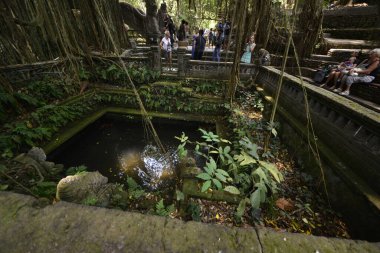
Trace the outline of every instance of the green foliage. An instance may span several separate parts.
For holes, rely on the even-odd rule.
[[[157,215],[162,216],[168,216],[175,211],[175,209],[174,204],[170,205],[166,207],[165,206],[162,198],[156,205],[155,207],[155,211]]]
[[[262,203],[266,202],[268,194],[272,194],[276,192],[277,186],[283,179],[283,177],[274,164],[260,160],[258,149],[258,145],[252,143],[248,137],[244,136],[236,145],[230,146],[231,142],[221,138],[217,134],[200,129],[204,142],[196,142],[195,153],[202,156],[206,159],[206,164],[203,172],[196,176],[203,181],[201,191],[204,192],[211,188],[225,191],[237,195],[241,195],[245,201],[240,203],[237,213],[237,217],[241,217],[246,204],[250,204],[253,208],[259,208]],[[176,138],[181,141],[178,149],[182,153],[186,143],[192,143],[183,133],[182,136]],[[204,153],[200,150],[208,150]],[[223,190],[223,184],[226,185]],[[232,179],[229,174],[233,175]]]
[[[187,142],[188,138],[185,134],[183,131],[181,137],[179,137],[175,136],[175,138],[179,140],[181,143],[178,145],[177,150],[178,155],[180,159],[186,157],[187,153],[187,149],[186,151],[185,146]]]
[[[127,182],[129,197],[132,199],[138,199],[145,195],[145,192],[137,182],[131,177],[127,177]]]
[[[81,174],[79,173],[85,172],[87,171],[87,167],[85,165],[81,165],[76,167],[71,167],[66,170],[66,174],[67,176]]]
[[[129,80],[127,74],[123,68],[116,64],[112,64],[107,66],[97,66],[95,72],[95,78],[107,82],[122,84],[128,84]],[[135,84],[144,84],[148,83],[153,82],[159,78],[160,72],[152,70],[145,66],[134,66],[132,65],[127,68],[127,71],[130,77]]]
[[[201,221],[201,210],[200,206],[192,201],[190,201],[187,207],[186,212],[191,216],[192,220],[199,222]]]
[[[55,197],[56,191],[57,182],[40,182],[31,188],[31,191],[36,195],[42,197],[52,198]]]
[[[83,68],[84,67],[80,68],[78,73],[80,80],[89,80],[90,76],[90,72],[85,69]]]
[[[8,189],[9,185],[4,184],[0,184],[0,191],[4,191]]]
[[[183,87],[187,87],[192,88],[193,91],[197,93],[204,94],[219,96],[223,95],[224,86],[225,88],[225,83],[224,81],[214,80],[203,80],[201,81],[193,79],[186,79],[180,83]]]
[[[98,201],[97,197],[93,196],[89,196],[85,198],[82,202],[82,204],[90,206],[95,206],[98,202]]]
[[[65,82],[61,80],[47,79],[37,81],[33,81],[29,83],[25,86],[17,90],[13,91],[5,90],[4,87],[0,87],[0,121],[4,122],[6,120],[12,118],[8,116],[16,116],[23,112],[31,111],[30,110],[47,104],[55,100],[64,98],[65,96],[69,95],[69,89],[67,89]]]
[[[91,109],[90,105],[86,102],[81,101],[71,105],[56,105],[50,104],[39,108],[34,112],[30,114],[30,117],[22,121],[5,124],[4,123],[3,130],[0,134],[0,151],[3,158],[12,157],[14,152],[18,151],[18,150],[38,145],[42,141],[48,139],[63,126],[67,124],[67,123],[76,119]]]

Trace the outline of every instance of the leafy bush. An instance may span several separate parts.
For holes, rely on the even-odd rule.
[[[52,198],[55,197],[56,191],[57,182],[40,182],[31,188],[31,191],[36,195],[42,197]]]
[[[133,178],[129,177],[127,178],[127,182],[129,197],[132,199],[138,199],[144,195],[145,195],[145,192],[141,187]]]
[[[195,153],[206,158],[206,165],[203,172],[196,177],[204,181],[201,189],[202,193],[210,188],[221,189],[230,193],[243,196],[239,208],[244,210],[247,203],[254,208],[259,208],[261,204],[267,200],[267,196],[276,192],[277,186],[283,179],[283,177],[274,164],[263,161],[261,161],[258,152],[258,146],[251,142],[249,138],[244,137],[239,141],[237,145],[230,147],[231,142],[222,138],[211,132],[200,129],[202,133],[203,142],[196,142]],[[185,145],[192,142],[183,133],[182,136],[176,138],[181,141],[177,149],[180,156],[186,155]]]
[[[127,74],[124,69],[119,66],[115,64],[107,66],[98,66],[96,69],[96,79],[102,80],[106,82],[115,82],[121,84],[129,83]],[[128,66],[127,71],[130,77],[135,84],[144,84],[155,81],[160,76],[160,72],[152,70],[144,66],[142,67]]]

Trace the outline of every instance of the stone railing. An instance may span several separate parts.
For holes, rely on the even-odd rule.
[[[69,59],[63,59],[61,60],[56,60],[32,63],[30,64],[20,64],[4,66],[0,66],[0,75],[6,79],[9,82],[16,87],[19,86],[23,86],[25,82],[30,81],[43,79],[45,77],[53,77],[62,78],[65,73],[64,72],[63,68],[69,64]],[[125,57],[109,56],[97,56],[92,59],[94,62],[108,60],[117,62],[121,59],[125,62],[127,66],[134,65],[132,66],[138,67],[147,66],[156,70],[160,70],[160,55],[159,50],[157,46],[149,47],[143,55],[139,56],[129,56]],[[75,58],[74,61],[82,61],[82,58]]]
[[[31,80],[41,79],[45,76],[49,76],[60,77],[62,74],[62,68],[67,60],[53,60],[51,61],[40,62],[28,64],[20,64],[5,66],[0,67],[0,75],[7,79],[13,85],[22,85],[23,82]]]
[[[191,60],[191,55],[187,54],[187,50],[184,48],[180,48],[177,50],[178,70],[178,76],[183,77],[189,77],[211,79],[216,79],[225,80],[230,78],[231,69],[233,65],[233,62],[223,62],[207,61]],[[246,80],[250,78],[255,72],[256,67],[252,64],[246,64],[240,63],[240,77],[242,80]]]

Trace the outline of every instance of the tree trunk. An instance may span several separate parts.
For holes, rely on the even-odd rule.
[[[237,29],[235,38],[235,42],[236,46],[235,51],[233,65],[232,65],[230,81],[226,89],[225,98],[231,102],[232,102],[235,96],[236,88],[240,80],[240,66],[241,48],[244,38],[244,23],[246,19],[247,9],[247,4],[248,0],[235,0],[235,14],[232,21],[236,23]],[[234,23],[232,26],[235,27]],[[233,32],[231,30],[231,35]]]
[[[257,48],[266,48],[271,33],[272,21],[272,1],[264,0],[251,0],[252,10],[251,18],[249,22],[250,27],[247,32],[247,36],[254,31],[256,32],[256,40]]]
[[[146,8],[146,14],[141,10],[134,7],[128,3],[120,2],[120,4],[122,11],[123,21],[133,29],[140,32],[147,37],[148,40],[160,34],[158,21],[157,18],[157,6],[155,0],[145,0]]]
[[[313,51],[318,38],[319,33],[321,32],[321,23],[323,18],[323,14],[322,10],[323,0],[305,0],[302,9],[301,13],[299,16],[298,24],[297,26],[299,34],[296,43],[296,49],[300,58],[302,59],[305,58],[310,57]]]

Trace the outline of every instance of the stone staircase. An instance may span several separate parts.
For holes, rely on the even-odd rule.
[[[328,47],[336,49],[370,49],[380,47],[380,7],[376,5],[371,5],[366,7],[347,7],[328,10],[324,10],[323,30]]]
[[[316,61],[321,65],[327,65],[340,62],[349,58],[352,53],[361,51],[363,55],[362,58],[366,58],[366,56],[373,48],[380,48],[380,1],[374,5],[370,5],[366,7],[347,7],[328,10],[324,10],[323,29],[325,40],[329,49],[327,55],[312,55],[308,65],[305,67],[317,68]],[[351,94],[348,98],[376,111],[380,111],[380,76],[374,82],[368,85],[354,84],[351,89]]]

